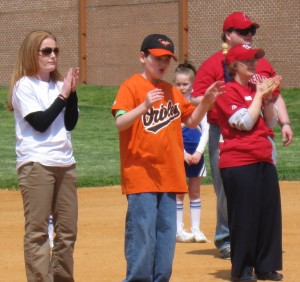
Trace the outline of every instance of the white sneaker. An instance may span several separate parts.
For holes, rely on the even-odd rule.
[[[54,240],[50,238],[49,241],[51,251],[52,250],[54,246]]]
[[[194,242],[194,234],[186,232],[186,231],[182,229],[181,231],[177,232],[176,237],[176,242],[180,242],[185,243],[190,242]]]
[[[203,243],[210,242],[202,232],[198,229],[193,229],[191,230],[193,235],[194,235],[194,241],[198,243]]]
[[[54,240],[53,236],[54,232],[53,220],[53,216],[51,215],[49,216],[48,225],[48,232],[49,242],[51,250],[53,249],[54,245]]]

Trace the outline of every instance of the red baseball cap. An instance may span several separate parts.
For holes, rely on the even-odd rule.
[[[250,47],[252,46],[239,44],[240,45],[236,45],[230,48],[226,56],[226,61],[228,65],[236,61],[244,61],[252,59],[259,59],[263,57],[264,57],[265,53],[263,49],[254,49]]]
[[[140,50],[143,51],[149,51],[152,55],[157,57],[161,56],[168,55],[174,58],[175,61],[177,61],[177,58],[174,53],[174,45],[171,39],[166,36],[167,35],[157,34],[151,34],[144,39]]]
[[[224,21],[223,27],[223,31],[225,31],[231,28],[242,29],[246,29],[250,27],[250,26],[254,26],[259,29],[259,25],[256,23],[251,21],[250,17],[245,14],[246,13],[240,12],[235,12],[229,15],[228,15]]]

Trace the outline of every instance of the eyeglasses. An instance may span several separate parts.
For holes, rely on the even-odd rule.
[[[250,27],[246,29],[231,29],[231,31],[235,31],[236,32],[240,35],[245,36],[249,34],[250,31],[253,37],[256,33],[256,27],[252,26],[253,27]]]
[[[52,53],[53,52],[55,56],[58,56],[59,54],[59,48],[57,47],[53,48],[47,47],[44,48],[37,51],[39,51],[43,54],[42,55],[46,56],[50,56]]]

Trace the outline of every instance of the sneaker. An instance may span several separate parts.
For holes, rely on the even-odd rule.
[[[198,229],[192,229],[191,231],[194,236],[194,241],[198,243],[203,243],[210,242],[203,233],[204,232],[202,232]]]
[[[219,250],[220,254],[222,259],[229,260],[231,259],[231,251],[230,247],[227,247],[221,250]]]
[[[283,275],[279,273],[276,271],[271,271],[273,272],[260,273],[256,273],[258,279],[261,280],[266,280],[277,281],[281,281],[283,279]]]
[[[53,239],[49,239],[50,250],[51,249],[52,250],[54,246],[54,240]]]
[[[186,231],[182,229],[181,231],[177,232],[176,237],[176,242],[180,242],[185,243],[190,242],[194,242],[194,234],[186,232]]]
[[[249,281],[257,281],[257,277],[251,273],[246,273],[241,276],[236,277],[232,277],[231,280],[233,282]]]

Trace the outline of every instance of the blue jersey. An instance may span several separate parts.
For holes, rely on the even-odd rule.
[[[196,151],[202,135],[201,126],[197,126],[196,128],[190,128],[186,126],[182,127],[182,132],[184,144],[184,149],[187,153],[192,154]],[[199,177],[206,176],[206,167],[204,161],[204,154],[202,154],[202,156],[198,164],[194,164],[190,165],[185,162],[184,163],[185,167],[186,177],[190,178],[191,177]]]

